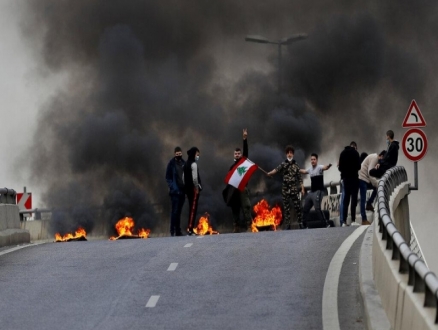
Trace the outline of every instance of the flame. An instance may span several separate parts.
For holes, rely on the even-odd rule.
[[[253,209],[256,214],[256,216],[253,220],[251,227],[252,232],[258,232],[257,227],[270,226],[275,232],[276,227],[280,225],[282,218],[282,214],[281,209],[278,205],[269,210],[269,203],[263,199],[255,205]]]
[[[77,239],[83,237],[85,238],[86,236],[86,232],[83,228],[79,227],[76,231],[74,235],[70,233],[68,233],[63,236],[61,234],[57,233],[55,235],[55,241],[58,242],[65,242],[72,239]]]
[[[207,213],[205,213],[204,216],[199,219],[197,227],[193,229],[194,233],[198,235],[206,235],[207,233],[211,235],[214,234],[219,234],[219,232],[213,230],[211,226],[209,224],[209,219],[210,215]]]
[[[118,236],[116,237],[114,236],[110,237],[110,240],[115,240],[121,237],[122,236],[130,236],[142,238],[148,238],[148,237],[150,233],[150,229],[146,229],[142,228],[138,230],[138,235],[134,235],[132,232],[134,228],[135,224],[133,218],[129,217],[125,217],[117,222],[115,226]]]

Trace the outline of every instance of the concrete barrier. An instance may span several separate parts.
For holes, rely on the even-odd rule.
[[[30,243],[30,235],[28,230],[21,229],[20,222],[19,209],[17,205],[5,204],[0,204],[0,247],[21,244],[26,243]]]
[[[22,221],[21,224],[21,228],[29,231],[30,235],[30,239],[32,242],[42,240],[46,240],[53,237],[52,236],[51,234],[49,237],[49,230],[48,232],[49,224],[49,220],[34,220],[30,221]]]
[[[379,234],[379,215],[376,211],[373,226],[374,228],[372,254],[374,280],[382,301],[382,305],[386,312],[391,325],[392,329],[438,329],[438,325],[435,324],[435,318],[436,308],[424,307],[425,293],[414,293],[412,284],[408,286],[409,274],[399,273],[400,260],[393,260],[393,251],[387,248],[387,241],[382,239],[381,234]],[[406,181],[396,188],[392,194],[388,203],[391,211],[391,217],[402,235],[406,237],[409,237],[406,221],[409,225],[409,212],[408,203],[409,185]]]

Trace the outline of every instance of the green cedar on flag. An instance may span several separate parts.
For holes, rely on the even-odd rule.
[[[242,191],[243,191],[247,184],[252,174],[258,169],[257,165],[248,159],[243,156],[234,166],[228,173],[225,179],[225,183],[230,185]]]

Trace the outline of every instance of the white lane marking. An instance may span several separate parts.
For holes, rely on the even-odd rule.
[[[323,330],[340,330],[338,310],[338,293],[339,279],[343,263],[348,252],[353,244],[357,239],[369,226],[360,226],[344,241],[335,254],[332,259],[327,272],[324,285],[322,303],[322,312]]]
[[[194,243],[188,243],[183,247],[191,247],[193,244]]]
[[[25,248],[33,246],[36,246],[41,244],[45,244],[44,242],[42,243],[34,243],[27,245],[19,246],[0,252],[0,256],[4,255],[8,253],[12,252]]]
[[[159,295],[155,295],[151,296],[146,305],[145,306],[145,307],[150,308],[151,308],[155,307],[160,297]]]
[[[204,238],[206,236],[204,235],[198,235],[197,238]]]
[[[178,265],[178,263],[171,263],[167,270],[168,271],[172,271],[176,270],[176,269]]]

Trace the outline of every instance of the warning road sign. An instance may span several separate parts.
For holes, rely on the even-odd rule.
[[[412,100],[411,104],[406,115],[402,125],[403,128],[418,127],[425,127],[426,123],[422,114],[415,100]]]
[[[403,137],[402,144],[402,148],[405,155],[409,160],[416,162],[422,159],[425,155],[427,151],[428,145],[427,138],[425,134],[422,130],[417,128],[414,128],[407,131]]]
[[[16,202],[18,206],[20,211],[24,210],[28,210],[32,209],[32,194],[30,193],[24,192],[26,193],[17,193],[16,198]]]

